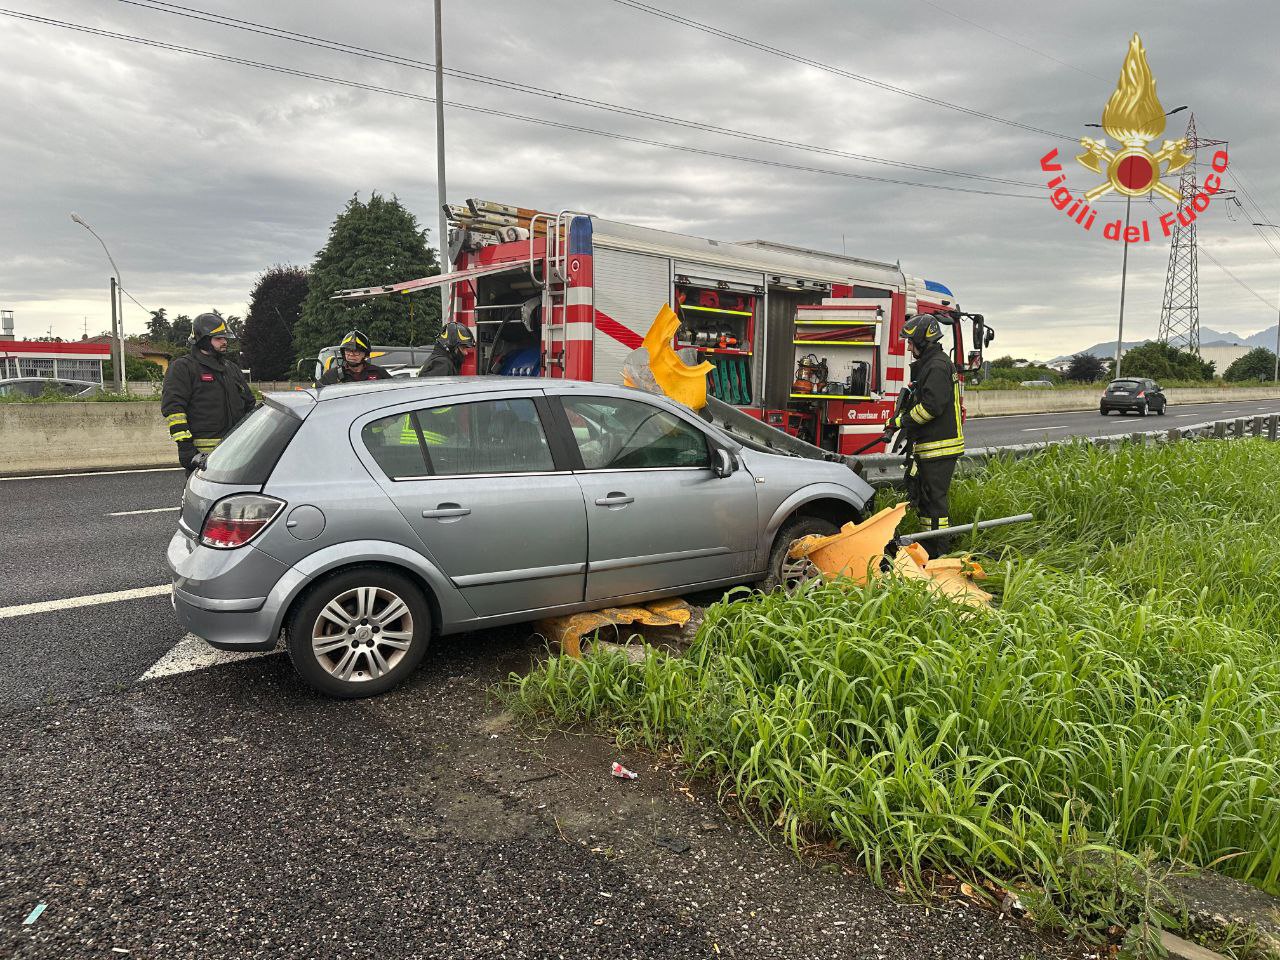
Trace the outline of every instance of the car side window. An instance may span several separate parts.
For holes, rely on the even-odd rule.
[[[710,468],[710,455],[706,436],[701,431],[670,413],[643,401],[622,398],[565,396],[561,400],[586,470],[690,467]]]
[[[393,480],[424,476],[541,472],[554,471],[555,464],[537,409],[531,399],[519,398],[432,406],[371,421],[362,429],[362,440],[379,467]]]

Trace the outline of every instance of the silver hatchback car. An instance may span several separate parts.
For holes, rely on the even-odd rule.
[[[633,389],[589,382],[494,377],[391,381],[274,395],[236,428],[187,481],[179,526],[168,547],[175,610],[183,627],[218,648],[244,651],[272,649],[284,629],[287,649],[299,674],[316,689],[337,697],[362,697],[384,692],[413,672],[434,636],[744,583],[773,586],[786,579],[786,547],[803,535],[834,532],[842,522],[861,517],[874,491],[844,464],[787,457],[747,448],[680,404]]]

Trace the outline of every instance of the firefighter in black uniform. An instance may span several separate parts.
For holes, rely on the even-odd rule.
[[[921,314],[906,319],[901,336],[908,341],[914,361],[910,366],[909,398],[886,424],[886,432],[903,430],[910,446],[906,477],[909,502],[928,529],[949,528],[949,490],[957,460],[964,450],[959,378],[953,363],[941,345],[944,330],[935,315]],[[948,549],[947,537],[936,541],[938,554]]]
[[[458,376],[460,372],[465,352],[474,348],[476,344],[475,336],[470,328],[458,322],[452,321],[445,324],[436,340],[431,354],[419,370],[418,377]]]
[[[189,473],[193,468],[192,461],[197,454],[207,454],[218,446],[229,431],[256,406],[256,401],[246,379],[237,365],[226,357],[228,343],[227,328],[222,318],[212,313],[198,315],[193,322],[193,350],[170,363],[164,379],[161,412],[165,417],[173,440],[177,443],[179,462]]]
[[[391,379],[390,373],[380,366],[369,362],[371,346],[367,337],[358,330],[350,330],[342,340],[340,346],[343,359],[341,363],[333,362],[318,381],[319,386],[341,383],[361,382]]]

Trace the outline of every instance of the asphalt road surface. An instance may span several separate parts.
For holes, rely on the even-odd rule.
[[[1071,436],[1093,437],[1151,431],[1159,431],[1222,419],[1249,418],[1280,412],[1280,400],[1242,400],[1222,403],[1170,404],[1164,416],[1150,414],[1144,418],[1137,415],[1112,413],[1105,417],[1099,415],[1098,410],[975,418],[965,421],[965,444],[971,448],[989,446],[1004,446],[1058,439]]]
[[[372,701],[336,702],[316,696],[297,680],[285,655],[220,655],[180,630],[170,608],[163,556],[176,521],[183,474],[175,469],[0,480],[0,956],[8,957],[628,957],[982,957],[991,959],[1080,955],[1078,951],[959,900],[917,904],[877,888],[844,859],[800,860],[718,805],[701,784],[684,785],[655,758],[582,733],[546,736],[514,727],[493,695],[496,686],[543,655],[543,642],[522,627],[435,643],[418,675],[395,692]],[[1181,406],[1145,423],[1075,413],[973,420],[966,429],[972,444],[1003,444],[1280,412],[1280,402]],[[630,783],[608,775],[614,759],[642,774]]]

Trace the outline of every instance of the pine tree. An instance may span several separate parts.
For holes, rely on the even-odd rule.
[[[394,196],[389,200],[374,192],[365,204],[355,195],[332,225],[328,242],[318,254],[309,274],[309,288],[293,338],[298,358],[314,358],[322,347],[337,344],[348,330],[359,329],[375,344],[416,345],[428,342],[439,331],[440,301],[438,292],[378,297],[363,300],[335,301],[329,298],[338,290],[399,282],[439,273],[437,254],[427,243],[427,233]]]
[[[250,295],[249,307],[244,321],[241,348],[242,362],[250,368],[252,380],[271,381],[287,379],[294,369],[293,331],[300,318],[303,304],[308,292],[308,274],[303,267],[276,264],[258,278]]]

